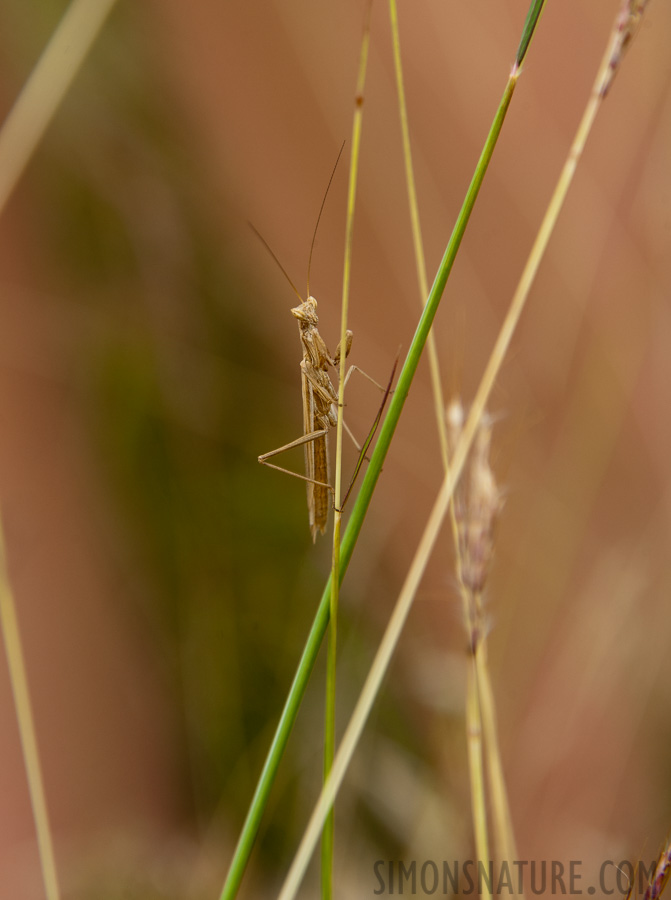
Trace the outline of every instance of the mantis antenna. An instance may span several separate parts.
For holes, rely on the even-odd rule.
[[[273,259],[283,274],[301,303],[303,300],[298,290],[291,279],[276,255],[264,237],[251,222],[248,222],[249,226],[262,243]]]
[[[345,145],[345,141],[343,141],[327,185],[322,201],[313,234],[310,248],[307,273],[307,295],[310,296],[310,274],[312,257],[318,229],[321,217],[332,182],[340,159]]]
[[[319,225],[329,191],[340,159],[346,142],[344,140],[329,179],[322,201],[313,233],[309,254],[307,274],[307,296],[310,296],[310,277],[311,263]],[[303,298],[283,266],[279,259],[263,236],[250,221],[249,226],[265,247],[285,277],[287,281],[300,301],[303,302]]]

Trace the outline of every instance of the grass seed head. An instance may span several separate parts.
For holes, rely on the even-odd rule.
[[[459,547],[461,582],[468,592],[477,596],[483,592],[493,554],[495,522],[502,504],[501,494],[489,461],[492,430],[492,420],[486,413],[480,422],[474,444],[463,476],[455,491],[454,505]],[[453,401],[447,409],[448,442],[452,455],[462,434],[464,415],[460,401]]]

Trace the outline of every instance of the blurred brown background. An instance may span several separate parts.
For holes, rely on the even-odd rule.
[[[0,221],[0,500],[24,643],[59,866],[66,897],[216,897],[329,567],[328,540],[311,547],[302,484],[257,466],[258,454],[295,438],[301,429],[295,296],[248,226],[253,221],[302,292],[314,222],[340,144],[350,133],[364,3],[165,1],[118,5]],[[507,494],[489,589],[490,649],[505,763],[521,859],[652,858],[671,828],[671,552],[671,308],[671,74],[669,5],[655,0],[602,110],[495,393],[494,467]],[[464,640],[447,529],[419,594],[397,657],[339,802],[337,847],[340,896],[373,894],[375,859],[464,859],[473,853],[463,726]],[[446,396],[472,397],[588,96],[619,3],[594,0],[586,5],[548,3],[436,322]],[[400,4],[405,77],[429,275],[435,272],[512,64],[527,6],[526,0],[428,2]],[[353,361],[384,382],[398,349],[408,348],[419,313],[385,3],[374,4],[352,280]],[[339,704],[344,725],[410,561],[441,478],[428,375],[423,364],[410,396],[344,589]],[[319,785],[323,691],[319,665],[281,770],[242,895],[269,896],[286,869]],[[28,796],[6,668],[0,669],[0,898],[42,897]],[[62,3],[24,4],[9,0],[0,11],[0,100],[4,117],[66,6]],[[328,346],[337,344],[347,165],[337,171],[317,238],[310,279]],[[378,406],[376,391],[355,378],[348,399],[348,423],[363,435]]]

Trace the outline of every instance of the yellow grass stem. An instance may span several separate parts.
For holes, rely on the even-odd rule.
[[[337,635],[341,530],[342,462],[344,396],[347,363],[346,358],[347,331],[354,218],[363,116],[363,103],[370,37],[370,27],[372,0],[368,1],[362,38],[356,89],[353,121],[345,236],[345,245],[341,310],[341,328],[340,345],[342,349],[339,366],[338,409],[334,495],[334,521],[328,650],[325,716],[324,762],[324,781],[328,778],[333,762],[335,747],[335,718]],[[331,900],[333,887],[334,821],[334,810],[332,806],[325,820],[322,837],[321,880],[322,900]]]
[[[3,531],[0,523],[0,619],[3,635],[27,778],[33,816],[35,824],[41,868],[47,900],[58,900],[60,895],[46,802],[29,691],[15,603],[8,576]]]
[[[7,201],[76,75],[116,0],[73,0],[53,34],[17,99],[0,131],[0,214]]]
[[[496,850],[498,858],[511,864],[517,857],[516,845],[499,745],[495,704],[487,658],[486,638],[483,638],[475,654],[475,668],[485,751],[485,758],[490,792],[493,821],[493,828],[496,840]]]
[[[397,87],[404,159],[416,269],[420,301],[424,306],[429,294],[429,290],[418,206],[410,139],[407,109],[405,95],[396,0],[390,0],[389,5],[395,73]],[[441,457],[445,471],[448,465],[447,439],[440,369],[434,332],[431,329],[427,341],[429,365]]]
[[[59,24],[9,113],[0,131],[0,209],[1,213],[70,86],[114,4],[114,0],[73,0]],[[37,744],[14,600],[8,580],[3,536],[0,530],[0,615],[30,794],[45,889],[48,900],[56,900],[60,897]]]
[[[486,793],[482,766],[483,752],[482,746],[483,736],[478,682],[481,675],[482,666],[476,666],[468,671],[466,704],[467,714],[466,733],[474,833],[478,857],[486,865],[489,859]],[[403,149],[413,242],[420,301],[424,304],[428,295],[428,284],[415,181],[402,64],[397,7],[396,0],[389,0],[391,30]],[[436,340],[432,328],[427,341],[428,357],[439,443],[444,472],[448,473],[449,461],[445,409]],[[495,734],[493,745],[486,745],[486,755],[491,783],[493,772],[497,783],[496,794],[499,802],[505,802],[507,814],[504,819],[510,824],[511,820],[507,804],[507,792],[499,777],[502,772],[501,761],[493,759],[498,753],[498,741]],[[461,566],[457,524],[453,503],[450,503],[450,516],[458,579],[461,583]],[[511,833],[505,836],[497,834],[497,845],[515,843]],[[468,617],[469,599],[463,587],[461,591],[466,622]],[[492,721],[490,720],[484,734],[485,742],[492,733]],[[495,816],[495,828],[504,820],[501,816]],[[486,672],[486,655],[482,664]],[[494,702],[490,689],[489,700]]]
[[[475,656],[471,655],[468,663],[466,717],[468,759],[469,766],[471,795],[471,802],[475,839],[475,845],[478,862],[483,864],[486,870],[490,857],[486,810],[486,793],[483,762],[483,736],[478,685],[478,674],[476,666]]]

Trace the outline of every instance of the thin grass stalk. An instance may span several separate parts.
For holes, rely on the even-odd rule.
[[[396,0],[390,0],[389,5],[394,64],[399,106],[399,111],[410,215],[419,294],[421,305],[425,305],[429,292],[414,173],[402,65],[397,7]],[[447,437],[444,414],[444,404],[438,355],[434,332],[430,330],[427,342],[427,348],[435,414],[439,440],[440,453],[444,469],[448,467]]]
[[[467,677],[468,681],[466,709],[467,744],[471,794],[471,802],[477,860],[486,867],[490,859],[489,843],[486,812],[486,793],[483,760],[483,737],[478,686],[478,677],[474,654],[469,660]],[[486,879],[484,884],[488,887]]]
[[[486,638],[484,636],[475,653],[475,665],[485,752],[485,759],[489,784],[493,822],[497,853],[500,860],[505,860],[511,865],[517,857],[516,845],[506,785],[499,746],[495,704],[487,658]]]
[[[519,65],[515,64],[510,76],[440,265],[407,355],[342,540],[338,578],[341,585],[348,567],[378,479],[420,359],[429,332],[502,127],[519,74]],[[247,863],[281,758],[287,743],[328,623],[332,579],[329,575],[304,649],[238,841],[219,900],[231,900],[235,897]],[[459,447],[451,473],[446,477],[439,499],[446,491],[448,503],[455,483],[460,474],[477,425],[475,406],[464,430],[463,455]],[[321,817],[330,806],[344,771],[338,772],[339,760],[347,756],[344,739],[335,759],[333,768],[312,818]],[[415,590],[414,573],[410,573],[407,580],[409,591]],[[294,877],[302,864],[297,857],[292,868]],[[383,654],[381,662],[385,670],[388,663]],[[397,617],[404,619],[402,603]],[[525,30],[533,29],[533,23],[526,22]],[[369,711],[369,707],[364,713],[364,721]],[[314,847],[312,843],[308,857]]]
[[[486,796],[482,766],[482,749],[483,733],[478,683],[483,667],[486,675],[486,654],[482,666],[476,666],[467,679],[466,709],[470,711],[466,725],[466,735],[475,842],[479,857],[486,865],[490,856],[479,854],[489,847]],[[402,64],[398,18],[396,0],[389,0],[391,30],[407,186],[420,301],[424,303],[428,293],[426,270],[414,174]],[[494,826],[499,831],[501,824],[507,821],[510,831],[497,834],[497,846],[515,846],[505,784],[501,783],[502,765],[498,753],[498,741],[494,732],[494,742],[486,744],[486,757],[491,783],[496,785]],[[430,331],[428,342],[429,365],[440,449],[444,472],[449,469],[448,446],[439,362],[434,333]],[[461,562],[457,523],[453,503],[450,503],[450,517],[458,580],[461,585]],[[469,598],[462,584],[461,593],[465,619],[469,618]],[[484,730],[484,740],[492,736],[492,718]],[[488,713],[493,710],[493,696],[490,689]]]
[[[469,644],[469,658],[467,664],[467,672],[465,710],[466,741],[474,838],[477,860],[487,866],[490,860],[486,781],[484,775],[483,758],[488,761],[489,749],[486,733],[483,724],[480,678],[477,662],[477,645],[472,639],[475,627],[472,621],[470,599],[464,586],[460,582],[460,592]],[[456,560],[458,572],[461,568],[459,544],[457,540]],[[450,504],[450,518],[454,520],[454,505],[452,497]]]
[[[40,864],[47,900],[59,900],[60,895],[47,807],[25,665],[14,598],[8,577],[4,536],[0,522],[0,616],[12,691],[16,712],[34,822],[36,830]]]
[[[93,44],[116,0],[73,0],[56,29],[9,113],[0,132],[0,214],[7,201]]]
[[[329,629],[327,647],[325,714],[324,741],[323,784],[326,782],[331,771],[335,752],[336,673],[337,644],[338,603],[339,597],[338,580],[332,578],[332,586],[329,613]],[[322,834],[321,855],[321,890],[322,900],[331,900],[333,887],[333,859],[334,849],[335,811],[332,805],[325,820]],[[341,514],[336,511],[334,521],[332,565],[338,570],[341,524]]]
[[[498,756],[498,742],[494,733],[493,738],[485,723],[488,713],[486,700],[493,705],[493,696],[485,697],[481,664],[484,637],[478,637],[481,633],[481,623],[477,623],[472,613],[472,599],[462,581],[460,589],[469,644],[469,656],[467,664],[466,703],[466,738],[474,838],[477,858],[486,867],[491,859],[490,852],[487,795],[487,783],[485,779],[485,763],[491,788],[492,756]],[[495,814],[494,825],[497,849],[502,839],[500,822]],[[453,515],[454,503],[450,501],[450,514]],[[501,770],[501,762],[498,758],[498,765]],[[504,794],[507,809],[507,794]]]
[[[515,846],[506,788],[503,779],[498,740],[495,728],[494,700],[486,662],[486,651],[478,654],[478,663],[467,680],[466,707],[469,713],[466,727],[475,839],[479,857],[486,864],[489,858],[486,797],[482,766],[483,727],[488,772],[493,795],[494,823],[497,834],[497,845],[504,858],[511,860],[517,855],[508,851]],[[403,146],[417,274],[421,301],[427,296],[426,268],[416,192],[403,78],[397,8],[395,0],[390,0],[390,17]],[[447,439],[439,363],[434,334],[431,330],[428,341],[429,364],[441,455],[445,473],[449,469]],[[450,516],[458,578],[460,582],[461,562],[454,503],[450,503]],[[484,710],[487,722],[485,727],[481,720],[481,695],[486,695],[487,701]],[[462,599],[466,616],[469,602],[463,589]],[[479,681],[486,677],[486,682],[479,686]]]
[[[334,522],[329,619],[329,634],[327,658],[324,757],[324,782],[328,777],[333,763],[335,744],[337,631],[339,596],[339,582],[341,529],[342,463],[344,395],[347,362],[344,348],[341,353],[339,367],[338,408],[334,496]],[[352,143],[346,219],[342,298],[341,305],[341,328],[340,343],[341,349],[346,347],[354,218],[363,117],[363,104],[369,47],[372,0],[368,2],[362,39],[356,89],[352,133]],[[325,820],[322,838],[321,885],[323,900],[332,898],[335,813],[333,806]]]
[[[620,66],[624,52],[629,45],[640,24],[647,0],[623,0],[620,11],[615,21],[584,112],[554,192],[512,301],[506,323],[509,330],[515,328],[560,212],[598,111]],[[517,857],[513,826],[498,742],[495,705],[487,658],[486,635],[483,635],[475,657],[486,755],[487,768],[492,800],[492,810],[497,841],[497,850],[501,858],[510,862]],[[503,337],[497,351],[504,356],[507,349]]]
[[[116,0],[74,0],[65,13],[15,102],[0,130],[0,215],[8,200],[92,46]],[[58,900],[60,894],[26,673],[14,600],[7,575],[4,541],[0,525],[0,616],[30,795],[37,836],[42,875],[48,900]]]

